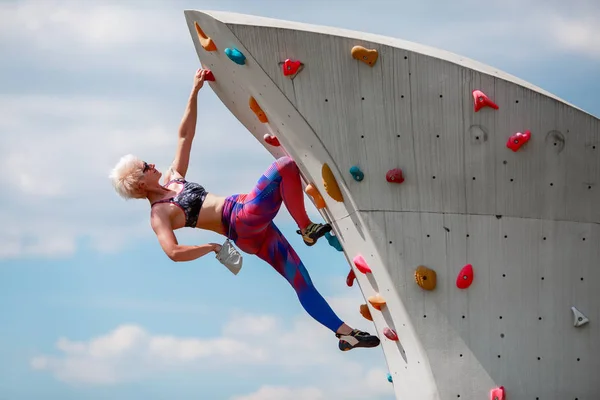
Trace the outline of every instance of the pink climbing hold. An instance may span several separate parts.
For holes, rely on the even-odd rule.
[[[499,107],[485,94],[480,90],[474,90],[473,92],[474,104],[474,108],[475,112],[477,112],[481,109],[487,106],[495,109],[499,109]]]
[[[461,270],[457,277],[456,282],[457,287],[461,289],[465,289],[467,288],[472,284],[474,276],[473,268],[471,264],[466,264]]]
[[[388,327],[386,327],[385,329],[384,327],[383,333],[387,338],[393,341],[397,341],[399,340],[396,332],[392,329]]]
[[[530,140],[531,136],[531,132],[528,130],[523,133],[519,132],[518,132],[511,136],[508,140],[506,144],[506,146],[514,152],[516,152],[525,144]]]
[[[347,276],[346,281],[346,283],[348,287],[352,287],[355,279],[356,279],[356,276],[354,270],[351,269]]]
[[[491,390],[490,395],[490,400],[506,400],[505,395],[505,391],[503,386],[501,386],[497,388]]]
[[[293,61],[289,59],[286,59],[282,66],[283,73],[285,76],[289,76],[293,75],[297,73],[301,67],[301,62],[296,60],[297,61]]]
[[[400,183],[404,182],[404,179],[402,170],[398,168],[397,168],[389,170],[386,174],[386,180],[391,183]]]
[[[280,146],[280,143],[277,137],[273,135],[267,134],[265,134],[264,137],[264,141],[268,144],[272,146],[276,147]]]
[[[360,255],[355,256],[353,260],[354,263],[359,271],[364,274],[371,273],[372,273],[371,269],[370,268],[367,264],[363,257],[359,254]]]

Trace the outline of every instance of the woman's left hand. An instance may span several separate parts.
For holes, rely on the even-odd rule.
[[[193,84],[194,90],[198,91],[202,88],[205,78],[207,71],[206,69],[198,69],[194,77],[194,82]]]

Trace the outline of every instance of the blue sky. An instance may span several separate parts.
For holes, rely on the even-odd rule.
[[[600,41],[600,8],[594,0],[578,0],[569,5],[555,0],[456,1],[441,6],[434,0],[412,1],[343,1],[235,1],[71,2],[0,1],[0,162],[4,172],[0,177],[4,192],[0,216],[0,399],[206,399],[246,400],[354,398],[380,400],[393,399],[384,358],[379,349],[339,353],[336,338],[306,315],[288,284],[267,265],[247,255],[242,273],[234,277],[211,256],[189,263],[172,263],[162,252],[149,226],[147,203],[121,200],[112,190],[106,175],[121,155],[132,152],[164,168],[173,158],[176,134],[198,62],[183,16],[183,9],[223,10],[359,30],[410,40],[452,51],[491,65],[529,81],[594,114],[600,116]],[[222,105],[207,85],[199,95],[198,127],[188,178],[221,195],[248,191],[273,159]],[[349,268],[343,256],[323,241],[309,248],[302,243],[285,209],[276,220],[307,265],[314,282],[341,317],[359,328],[374,331],[373,325],[358,314],[358,306],[364,301],[357,287],[347,288],[344,281]],[[190,230],[178,232],[179,241],[188,244],[222,241],[216,234]],[[308,204],[309,213],[318,219],[315,208]]]

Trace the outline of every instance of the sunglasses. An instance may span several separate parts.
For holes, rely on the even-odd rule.
[[[143,161],[143,171],[142,171],[143,173],[147,172],[150,168],[149,164],[147,162]]]

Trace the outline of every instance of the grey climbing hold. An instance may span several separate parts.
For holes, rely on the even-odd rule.
[[[589,322],[589,320],[583,313],[579,311],[576,307],[572,306],[571,309],[574,315],[574,326],[576,327],[580,327],[584,325]]]

